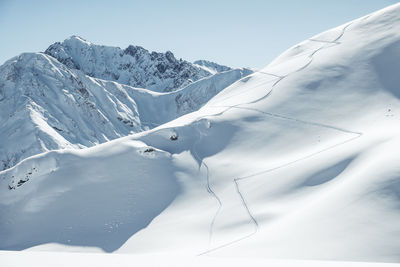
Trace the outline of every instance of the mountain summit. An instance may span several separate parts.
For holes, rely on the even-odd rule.
[[[76,36],[72,36],[62,42],[58,42],[51,45],[44,53],[50,55],[71,69],[77,69],[89,76],[106,80],[111,80],[123,84],[135,87],[146,88],[154,91],[163,92],[174,91],[202,78],[207,77],[218,72],[227,71],[232,69],[215,63],[211,69],[199,62],[201,64],[194,64],[184,60],[175,58],[172,52],[168,51],[164,53],[150,52],[142,47],[130,45],[126,49],[92,44],[80,37]]]

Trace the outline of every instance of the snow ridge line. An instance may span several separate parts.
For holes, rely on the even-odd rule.
[[[246,176],[233,179],[238,194],[242,201],[242,203],[248,214],[252,222],[255,226],[255,230],[251,233],[245,236],[201,253],[198,256],[204,255],[226,247],[250,237],[257,233],[259,225],[249,208],[247,203],[240,190],[239,181],[254,177],[258,175],[273,171],[290,165],[309,158],[354,140],[362,136],[362,133],[348,130],[330,125],[300,120],[282,115],[265,112],[254,108],[238,107],[242,105],[254,104],[270,96],[275,86],[285,78],[293,74],[301,71],[307,68],[311,64],[316,53],[324,49],[332,47],[322,46],[314,51],[308,56],[310,59],[307,63],[298,69],[283,76],[274,75],[274,74],[259,72],[261,73],[274,76],[279,78],[271,87],[270,91],[265,95],[255,100],[246,103],[242,103],[231,106],[212,106],[215,107],[227,107],[226,109],[216,114],[202,116],[197,120],[211,116],[219,116],[233,108],[253,110],[254,111],[260,112],[266,115],[289,120],[310,125],[327,128],[347,133],[356,134],[357,136],[326,148],[301,158],[267,170]],[[340,44],[339,40],[343,37],[348,27],[354,23],[354,21],[344,26],[339,36],[332,41],[326,41],[329,43],[336,45]],[[215,216],[212,221],[215,222]],[[215,192],[213,191],[216,197]]]

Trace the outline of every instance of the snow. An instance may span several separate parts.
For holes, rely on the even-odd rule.
[[[80,266],[90,267],[117,266],[130,266],[134,265],[147,266],[169,266],[173,267],[180,266],[258,266],[283,267],[354,267],[398,267],[398,264],[382,263],[349,262],[335,261],[313,261],[264,259],[247,259],[239,258],[189,257],[187,255],[177,254],[172,255],[168,254],[133,255],[86,253],[39,252],[22,252],[0,251],[0,257],[2,261],[2,266],[6,267],[17,266],[44,267],[57,265],[61,267]]]
[[[113,47],[96,45],[89,42],[78,36],[72,36],[62,42],[55,43],[48,48],[45,53],[57,59],[71,69],[77,69],[89,76],[114,81],[135,87],[146,88],[159,92],[168,91],[173,91],[186,86],[192,82],[219,72],[232,70],[231,68],[206,61],[199,61],[198,64],[193,64],[182,59],[178,60],[174,57],[173,53],[169,51],[165,53],[150,52],[142,47],[130,45],[124,50],[118,47]]]
[[[114,255],[92,254],[74,254],[70,260],[77,262],[98,262],[99,266],[108,261],[144,261],[148,264],[215,265],[328,266],[383,266],[400,261],[400,189],[399,185],[400,169],[400,105],[397,73],[400,41],[400,3],[313,37],[291,48],[262,70],[241,78],[221,91],[197,111],[180,116],[154,128],[81,150],[57,150],[27,158],[10,169],[0,172],[0,228],[0,248],[4,250],[28,250],[21,253],[3,252],[4,258],[12,260],[21,255],[20,261],[38,258],[41,252],[44,258],[58,257],[62,251],[99,252],[114,252]],[[95,80],[100,83],[122,86],[109,81]],[[150,93],[155,100],[165,94]]]
[[[193,62],[195,65],[200,67],[213,74],[220,73],[218,72],[223,72],[231,70],[233,70],[229,67],[225,66],[217,64],[217,63],[205,60],[198,60]]]
[[[141,142],[133,141],[120,144],[107,143],[104,147],[94,147],[88,150],[63,150],[59,152],[51,152],[33,157],[34,163],[30,160],[23,161],[8,172],[12,177],[11,186],[15,185],[22,179],[33,185],[28,187],[17,187],[13,190],[1,188],[2,203],[5,207],[6,221],[2,221],[1,236],[5,237],[2,241],[10,249],[23,249],[40,244],[51,242],[65,243],[70,245],[99,247],[106,251],[113,251],[123,244],[129,237],[144,227],[172,201],[180,191],[180,187],[170,168],[171,157],[165,152],[157,150],[146,152],[147,146]],[[5,191],[20,191],[17,196],[10,194]],[[153,170],[153,164],[159,165],[158,171]],[[80,203],[85,196],[85,204]],[[7,237],[12,233],[12,241]],[[88,167],[88,165],[96,166],[95,169]],[[108,238],[102,235],[107,232]],[[47,225],[45,230],[41,227]],[[24,199],[30,199],[27,203]],[[92,157],[92,153],[97,156]],[[86,172],[82,173],[85,168]]]
[[[167,93],[157,93],[146,89],[136,88],[110,81],[102,80],[88,76],[78,70],[69,68],[52,57],[42,53],[25,53],[8,61],[0,67],[0,122],[3,127],[0,131],[2,143],[0,149],[0,170],[6,169],[13,166],[23,159],[39,153],[55,149],[88,147],[127,135],[133,132],[139,132],[164,123],[184,114],[197,110],[216,94],[229,85],[252,72],[245,69],[235,69],[211,75],[192,83],[178,91]]]

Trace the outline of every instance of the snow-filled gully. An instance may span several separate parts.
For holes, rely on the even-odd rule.
[[[212,116],[219,116],[234,108],[239,109],[243,109],[261,113],[267,116],[309,125],[326,128],[346,133],[354,134],[355,136],[343,141],[297,159],[283,164],[273,168],[268,169],[244,176],[235,178],[231,181],[235,184],[236,191],[240,198],[243,206],[247,212],[252,224],[254,225],[254,229],[251,233],[214,248],[209,249],[197,255],[199,256],[207,254],[234,244],[250,237],[257,233],[259,227],[259,223],[251,211],[244,195],[241,191],[239,182],[245,180],[286,167],[293,164],[307,159],[355,140],[361,137],[364,133],[349,130],[330,125],[307,121],[282,115],[266,112],[255,108],[241,107],[243,105],[247,105],[256,103],[268,97],[272,94],[274,87],[287,77],[293,74],[301,71],[307,68],[312,62],[315,55],[320,51],[327,48],[334,47],[325,45],[314,50],[309,56],[309,61],[299,68],[283,76],[278,75],[261,71],[255,71],[255,72],[279,78],[271,87],[267,94],[255,100],[246,103],[242,103],[230,106],[211,106],[218,108],[222,107],[227,109],[213,115],[208,115],[197,118],[200,119]],[[209,244],[211,244],[214,223],[222,207],[223,203],[213,189],[210,184],[209,174],[210,170],[206,163],[202,159],[201,164],[206,168],[207,180],[207,190],[217,201],[219,206],[211,221],[209,228]],[[353,23],[349,23],[343,27],[340,34],[332,41],[309,39],[309,41],[326,43],[327,44],[339,45],[340,44],[339,40],[343,37],[348,27]],[[196,151],[195,146],[202,139],[202,135],[200,132],[200,139],[193,145],[193,149],[196,159],[200,161]]]

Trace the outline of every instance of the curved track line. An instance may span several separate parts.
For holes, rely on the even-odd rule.
[[[348,133],[353,134],[362,134],[361,132],[357,132],[338,127],[321,123],[315,122],[307,121],[278,114],[267,112],[255,108],[245,107],[234,107],[234,108],[247,110],[254,111],[264,114],[268,116],[274,117],[301,123],[310,125],[323,127]]]
[[[259,226],[259,225],[257,221],[250,211],[250,210],[245,199],[240,190],[239,186],[238,181],[240,178],[236,178],[232,181],[234,181],[237,193],[238,193],[241,199],[242,203],[246,210],[251,220],[255,226],[255,230],[256,232]]]
[[[280,169],[306,159],[352,141],[362,136],[362,132],[356,132],[333,126],[319,123],[301,120],[277,114],[266,112],[253,108],[238,107],[242,105],[254,104],[268,97],[272,94],[274,87],[285,78],[293,74],[301,71],[307,68],[312,62],[315,55],[320,51],[327,48],[334,47],[332,46],[322,46],[311,53],[308,57],[310,60],[304,65],[296,70],[289,73],[283,76],[274,75],[266,72],[263,74],[271,75],[279,78],[271,87],[269,92],[265,95],[255,100],[246,103],[242,103],[231,106],[224,106],[228,108],[216,114],[202,116],[197,120],[212,116],[219,116],[234,108],[251,110],[262,113],[266,115],[288,120],[291,120],[299,123],[303,123],[319,127],[327,128],[343,132],[358,135],[347,140],[331,146],[290,162],[283,164],[279,166],[262,171],[245,176],[233,179],[237,192],[255,228],[253,232],[247,235],[217,247],[210,249],[198,254],[198,256],[207,254],[231,245],[248,238],[257,233],[259,225],[256,219],[253,215],[243,195],[240,190],[239,181],[251,178],[253,177]],[[341,32],[337,38],[330,42],[328,40],[326,43],[337,45],[340,45],[339,41],[343,36],[348,27],[355,22],[351,22],[344,26]],[[219,200],[220,206],[212,221],[213,224],[222,205],[222,203],[217,195],[212,191],[214,196]],[[212,226],[210,226],[210,235],[212,235]],[[208,179],[208,189],[212,190],[210,186]],[[209,171],[207,166],[207,173]],[[219,107],[218,105],[213,107]]]
[[[272,76],[278,78],[283,78],[283,76],[274,74],[272,73],[265,72],[260,70],[254,70],[253,74],[254,73],[259,73]]]
[[[332,41],[332,43],[336,43],[337,42],[342,38],[345,33],[345,32],[347,29],[349,27],[355,22],[353,21],[349,23],[343,27],[341,33],[337,38]]]
[[[336,42],[324,40],[314,39],[307,39],[310,41],[317,42],[328,43],[341,44],[338,42]]]
[[[204,166],[206,170],[206,184],[207,192],[214,197],[217,201],[219,206],[213,217],[209,227],[209,247],[211,244],[213,234],[213,230],[216,219],[219,213],[222,208],[222,203],[220,199],[217,195],[213,190],[210,184],[209,169],[208,165],[204,162],[204,159],[201,159],[198,154],[196,150],[196,146],[201,140],[203,136],[202,132],[199,129],[200,138],[194,143],[192,148],[193,154],[193,155],[199,163],[200,161],[199,169],[200,171],[201,166]]]

